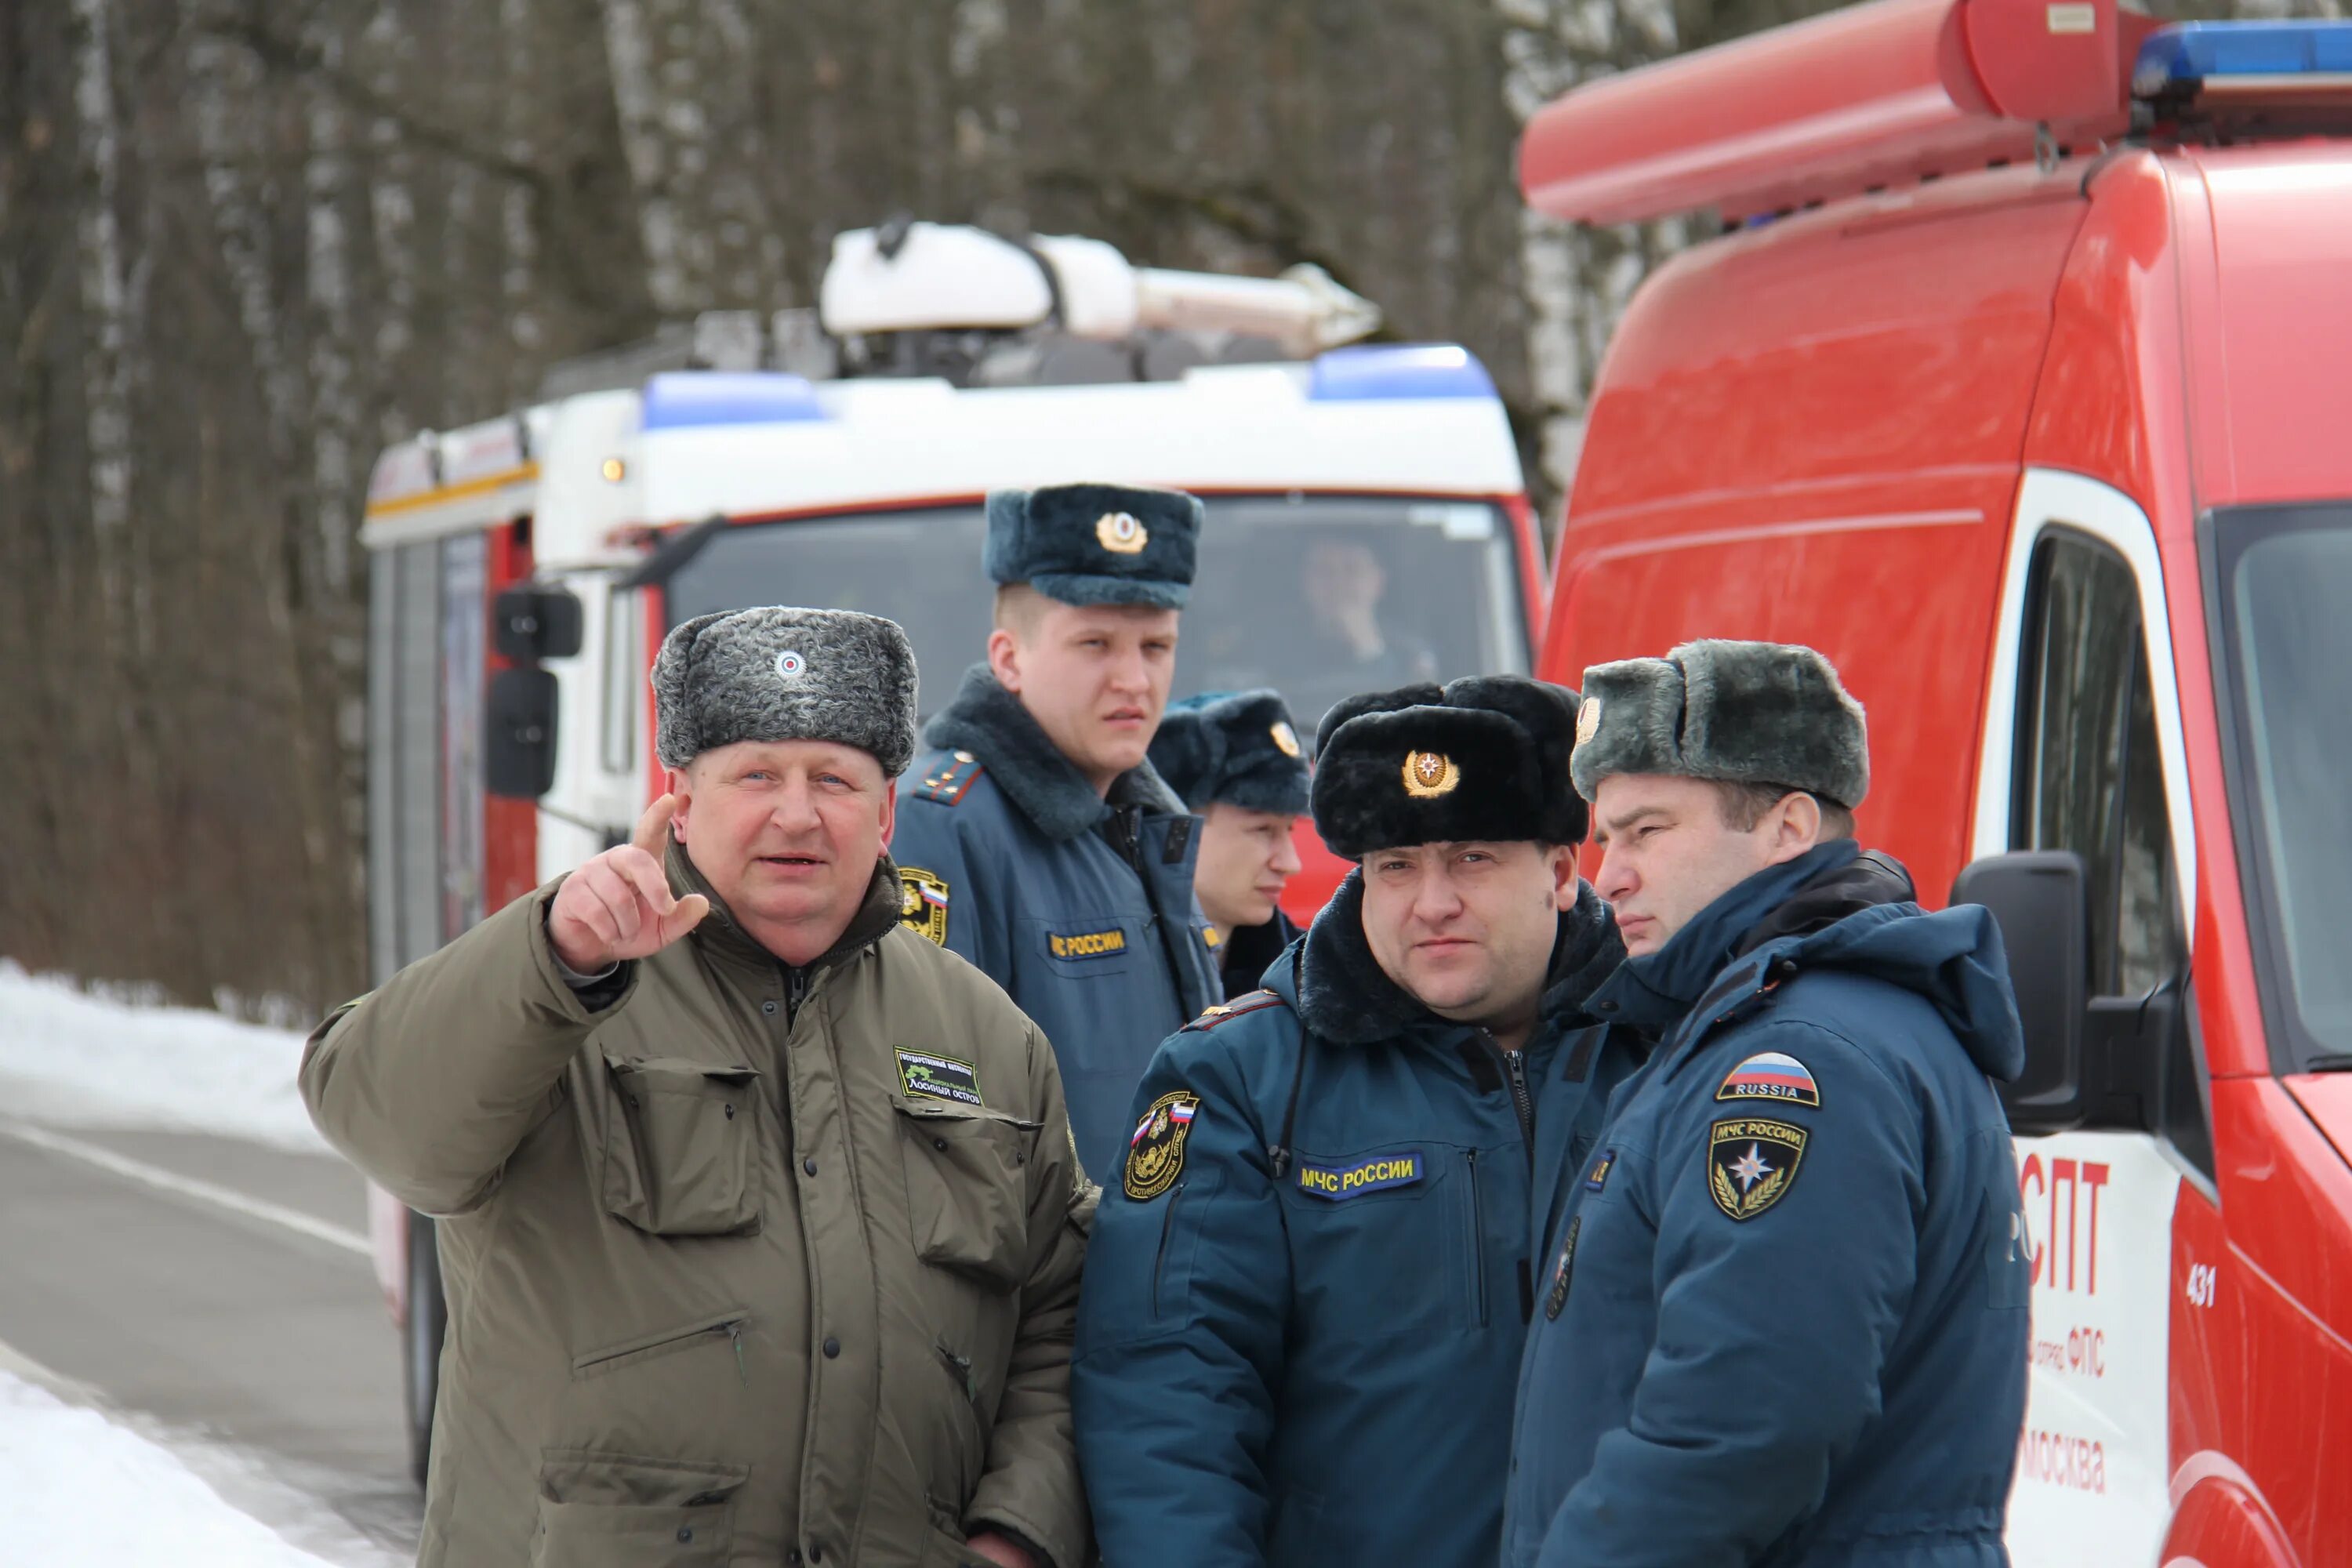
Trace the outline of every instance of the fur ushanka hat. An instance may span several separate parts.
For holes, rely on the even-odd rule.
[[[990,494],[983,564],[989,578],[999,584],[1027,584],[1053,599],[1076,605],[1127,604],[1180,609],[1185,605],[1195,572],[1197,540],[1205,510],[1196,498],[1181,490],[1093,483],[1072,483]]]
[[[894,777],[908,766],[916,743],[917,668],[910,643],[897,622],[853,611],[767,606],[701,616],[679,624],[664,639],[651,674],[656,706],[656,752],[664,765],[680,769],[704,752],[737,742],[829,741],[866,750]]]
[[[1578,709],[1575,691],[1516,675],[1458,679],[1442,688],[1431,682],[1344,700],[1326,715],[1311,793],[1316,829],[1336,854],[1353,859],[1380,849],[1437,842],[1532,840],[1548,843],[1580,843],[1587,830],[1587,807],[1570,784],[1569,765]]]
[[[1705,638],[1676,647],[1664,658],[1636,658],[1588,668],[1571,766],[1576,789],[1589,800],[1602,779],[1619,773],[1673,775],[1723,782],[1787,786],[1850,809],[1862,804],[1869,781],[1865,716],[1826,658],[1810,647]]]
[[[1170,704],[1149,749],[1151,764],[1190,808],[1197,811],[1220,801],[1251,810],[1295,816],[1308,805],[1308,764],[1286,707],[1277,691],[1261,689],[1244,692],[1204,694]]]

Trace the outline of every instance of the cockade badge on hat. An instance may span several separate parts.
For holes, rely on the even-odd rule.
[[[1284,755],[1294,759],[1301,756],[1301,744],[1292,725],[1286,721],[1277,721],[1271,726],[1269,733],[1276,748]]]
[[[1096,528],[1097,541],[1104,549],[1116,554],[1134,554],[1141,552],[1150,542],[1148,530],[1135,515],[1126,511],[1105,513],[1098,519]]]
[[[806,660],[798,650],[787,649],[778,652],[774,661],[774,667],[779,678],[789,680],[795,679],[803,673],[806,668]]]
[[[1408,795],[1422,799],[1436,798],[1451,793],[1460,783],[1460,769],[1451,757],[1430,751],[1413,751],[1407,755],[1402,771],[1403,784]]]
[[[1601,700],[1596,696],[1588,696],[1583,700],[1579,711],[1575,733],[1575,744],[1581,745],[1590,742],[1598,732],[1601,711]]]

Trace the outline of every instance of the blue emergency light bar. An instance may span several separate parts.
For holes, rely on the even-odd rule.
[[[2143,42],[2134,69],[2132,89],[2136,97],[2147,99],[2198,90],[2208,86],[2254,89],[2352,85],[2352,21],[2293,21],[2188,22],[2160,28]]]
[[[1311,366],[1308,396],[1312,401],[1362,401],[1496,397],[1495,386],[1482,364],[1466,349],[1455,344],[1363,345],[1332,350],[1317,356]]]
[[[811,383],[803,376],[784,373],[689,371],[657,374],[647,380],[642,396],[640,427],[645,431],[719,426],[820,421],[828,418]]]

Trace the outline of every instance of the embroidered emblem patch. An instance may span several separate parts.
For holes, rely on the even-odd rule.
[[[1201,928],[1201,933],[1205,946],[1213,951],[1222,946],[1223,940],[1214,925],[1205,925]]]
[[[955,1058],[899,1048],[896,1053],[903,1090],[909,1095],[921,1095],[971,1106],[985,1106],[971,1063]]]
[[[1129,1198],[1140,1202],[1152,1200],[1169,1190],[1181,1173],[1185,1142],[1201,1103],[1199,1098],[1181,1089],[1158,1098],[1139,1121],[1132,1133],[1122,1185]]]
[[[1809,1136],[1806,1129],[1781,1121],[1741,1118],[1715,1121],[1709,1134],[1709,1192],[1719,1209],[1735,1221],[1751,1220],[1779,1202],[1792,1186]]]
[[[1588,696],[1582,701],[1579,710],[1575,731],[1575,744],[1580,746],[1590,742],[1597,733],[1601,713],[1601,700],[1596,696]]]
[[[1303,1192],[1331,1201],[1340,1201],[1370,1193],[1421,1182],[1425,1174],[1425,1163],[1421,1150],[1409,1150],[1370,1158],[1339,1167],[1302,1162],[1299,1168],[1299,1186]]]
[[[1613,1149],[1605,1149],[1586,1177],[1584,1184],[1586,1190],[1597,1193],[1602,1190],[1614,1162],[1615,1152]]]
[[[898,868],[902,886],[901,922],[938,944],[944,945],[948,930],[950,884],[943,879],[922,868],[902,866]]]
[[[1417,751],[1407,754],[1402,770],[1403,785],[1408,795],[1422,799],[1440,797],[1452,792],[1460,783],[1460,769],[1449,756],[1432,752]]]
[[[1099,931],[1074,933],[1048,932],[1049,950],[1056,959],[1073,960],[1105,957],[1123,952],[1128,945],[1123,930],[1114,928]]]
[[[1140,521],[1129,513],[1122,511],[1105,514],[1097,521],[1096,532],[1098,542],[1105,550],[1117,554],[1135,554],[1144,551],[1149,540],[1148,531]]]
[[[1817,1081],[1801,1062],[1781,1052],[1764,1052],[1747,1058],[1723,1081],[1714,1096],[1717,1100],[1768,1100],[1814,1108],[1822,1104]]]
[[[1563,1309],[1569,1292],[1572,1271],[1573,1258],[1580,1229],[1581,1215],[1571,1216],[1545,1301],[1545,1314],[1548,1321],[1556,1321]]]
[[[806,667],[803,655],[795,650],[785,650],[778,653],[774,661],[774,667],[779,678],[788,680],[794,679],[803,674]]]
[[[1296,759],[1302,755],[1302,748],[1295,729],[1287,721],[1277,721],[1272,725],[1269,732],[1276,749],[1286,756]]]

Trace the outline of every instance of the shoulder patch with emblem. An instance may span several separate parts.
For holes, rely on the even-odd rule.
[[[1423,1152],[1416,1149],[1399,1151],[1338,1164],[1324,1163],[1302,1159],[1299,1163],[1298,1187],[1310,1195],[1335,1202],[1421,1182],[1426,1173]]]
[[[1614,1147],[1604,1150],[1591,1170],[1584,1183],[1585,1190],[1596,1193],[1603,1190],[1616,1156]]]
[[[1746,1058],[1722,1082],[1714,1095],[1717,1100],[1764,1100],[1818,1109],[1822,1102],[1817,1081],[1802,1062],[1782,1052],[1762,1052]]]
[[[900,921],[937,944],[944,945],[947,936],[950,884],[936,874],[919,867],[901,866],[897,868],[902,886],[902,902]]]
[[[1197,1018],[1182,1026],[1184,1031],[1213,1029],[1236,1018],[1269,1006],[1281,1005],[1282,999],[1276,992],[1261,989],[1206,1008]]]
[[[1786,1121],[1758,1118],[1735,1118],[1714,1121],[1709,1131],[1708,1173],[1710,1194],[1719,1209],[1736,1222],[1753,1219],[1779,1202],[1793,1185],[1810,1134],[1806,1129]]]
[[[985,1107],[976,1079],[976,1069],[971,1062],[947,1056],[901,1048],[896,1051],[902,1088],[908,1095],[920,1095],[966,1105]]]
[[[1150,1201],[1166,1193],[1181,1174],[1185,1145],[1190,1128],[1200,1110],[1201,1100],[1188,1091],[1177,1090],[1159,1097],[1139,1120],[1132,1133],[1122,1185],[1127,1195],[1137,1202]]]
[[[951,753],[946,762],[926,774],[914,793],[917,798],[950,805],[958,805],[972,784],[984,774],[985,769],[970,751],[958,751]]]

